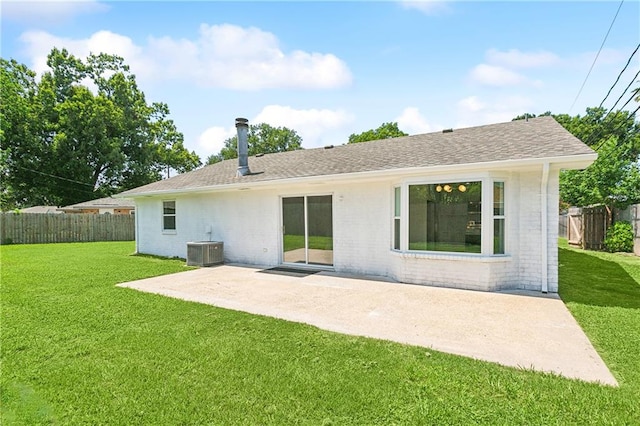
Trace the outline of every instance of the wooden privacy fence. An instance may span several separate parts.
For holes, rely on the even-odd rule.
[[[566,232],[567,239],[569,244],[574,245],[582,246],[583,237],[582,232],[582,209],[576,207],[572,207],[568,209],[567,218],[567,228]]]
[[[593,207],[583,207],[583,248],[593,250],[604,250],[604,241],[606,236],[606,232],[611,222],[611,216],[608,210],[605,206],[597,206]]]
[[[640,204],[630,205],[625,211],[620,212],[617,216],[617,220],[622,220],[630,222],[632,226],[634,238],[634,247],[633,251],[636,256],[640,256]]]
[[[2,213],[0,217],[0,244],[23,244],[46,243],[79,242],[108,241],[130,241],[135,239],[135,217],[131,215],[87,214],[24,214]]]
[[[596,206],[592,207],[587,207],[579,208],[573,207],[569,209],[567,216],[567,238],[569,244],[579,246],[584,249],[597,250],[603,250],[607,230],[611,222],[611,214],[606,206]]]
[[[559,216],[559,221],[558,236],[561,238],[568,238],[568,213],[561,213]]]

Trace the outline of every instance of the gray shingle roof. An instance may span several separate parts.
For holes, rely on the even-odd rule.
[[[59,208],[62,210],[70,210],[86,208],[135,208],[135,203],[133,199],[123,198],[118,198],[107,197],[98,199],[91,200]]]
[[[41,205],[39,206],[34,206],[26,208],[21,209],[20,212],[23,213],[38,213],[59,214],[63,212],[57,211],[58,207],[56,206],[51,206]]]
[[[472,164],[509,160],[523,160],[594,154],[593,150],[572,135],[550,116],[531,119],[459,129],[449,133],[438,132],[339,146],[329,149],[320,148],[294,151],[249,157],[249,164],[252,174],[244,177],[236,177],[237,159],[228,160],[187,173],[126,191],[121,195],[132,196],[156,192],[189,190],[241,183],[245,184],[294,178],[335,175],[409,168]]]

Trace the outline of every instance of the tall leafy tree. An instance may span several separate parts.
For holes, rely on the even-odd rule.
[[[598,152],[598,159],[590,166],[584,170],[570,170],[562,172],[560,178],[560,194],[562,201],[572,205],[583,206],[595,204],[604,204],[610,206],[623,207],[640,201],[640,123],[635,119],[635,114],[628,111],[613,111],[608,113],[604,108],[587,108],[586,114],[582,116],[556,115],[555,119],[573,134]]]
[[[151,132],[157,152],[151,157],[157,159],[159,165],[163,166],[166,170],[166,176],[170,178],[170,171],[173,170],[179,173],[188,172],[202,165],[200,159],[194,152],[189,152],[184,146],[184,141],[182,133],[178,132],[173,120],[167,119],[169,112],[167,105],[163,104],[156,104],[157,109]]]
[[[560,175],[560,198],[563,203],[578,206],[602,204],[612,207],[623,207],[640,201],[640,124],[636,119],[635,113],[627,111],[609,111],[600,107],[586,109],[586,114],[573,116],[565,114],[553,114],[547,112],[539,116],[551,115],[572,134],[598,152],[598,159],[585,170],[563,170]],[[513,119],[524,119],[526,115],[521,115]],[[536,114],[525,114],[531,119]]]
[[[264,123],[258,123],[260,124],[250,125],[248,131],[248,155],[275,153],[302,149],[302,138],[298,135],[296,131],[285,127],[274,127]],[[224,141],[224,146],[218,154],[213,154],[207,158],[207,164],[213,164],[228,159],[237,158],[237,136],[234,136]]]
[[[194,169],[202,163],[196,154],[185,149],[182,136],[170,118],[168,105],[161,103],[147,103],[128,67],[120,57],[106,54],[90,55],[84,62],[63,50],[53,49],[47,60],[50,71],[44,73],[38,82],[31,70],[13,60],[0,62],[0,75],[2,79],[2,101],[0,108],[2,126],[0,159],[3,176],[2,208],[40,204],[65,205],[107,195],[158,180],[168,168],[181,172]]]
[[[26,200],[34,200],[41,201],[46,199],[46,188],[40,183],[47,180],[45,173],[49,165],[48,160],[50,152],[45,144],[41,144],[39,139],[44,131],[44,123],[38,118],[43,115],[36,101],[38,95],[34,72],[13,60],[9,61],[0,58],[0,206],[4,210],[22,206]],[[31,173],[31,169],[39,170],[40,174]]]
[[[397,122],[388,122],[381,125],[376,129],[371,129],[358,134],[350,134],[348,144],[391,138],[404,136],[408,136],[408,134],[399,129]]]

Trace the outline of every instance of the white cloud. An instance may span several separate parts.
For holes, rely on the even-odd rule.
[[[545,51],[531,52],[522,52],[517,49],[511,49],[507,51],[500,51],[496,49],[491,49],[486,52],[485,56],[488,63],[511,68],[527,68],[546,67],[558,64],[560,62],[560,58],[552,52]]]
[[[303,138],[303,147],[310,148],[333,144],[340,144],[346,142],[345,140],[336,140],[336,132],[342,129],[354,120],[353,115],[343,110],[317,109],[294,109],[289,106],[273,105],[268,105],[257,115],[253,121],[255,123],[263,122],[271,125],[275,127],[286,127],[296,131]]]
[[[470,73],[470,78],[474,81],[483,85],[496,86],[511,86],[521,84],[527,82],[527,78],[522,75],[503,67],[499,66],[484,64],[480,64],[474,67]]]
[[[408,9],[418,10],[426,15],[436,15],[450,10],[449,6],[447,5],[447,1],[437,0],[417,0],[413,1],[399,1],[403,8]]]
[[[471,96],[458,101],[458,107],[465,111],[472,112],[477,112],[482,110],[486,108],[486,104],[480,101],[477,96]]]
[[[268,105],[263,108],[248,124],[266,123],[274,127],[286,127],[295,131],[303,140],[303,148],[313,148],[331,144],[335,145],[345,143],[343,134],[346,125],[354,120],[352,115],[342,110],[316,109],[294,109],[289,106],[275,105]],[[232,125],[228,127],[211,127],[202,132],[198,138],[198,144],[202,152],[206,155],[218,153],[224,145],[224,141],[236,134],[236,128]]]
[[[457,121],[456,128],[465,127],[495,123],[511,121],[514,117],[530,110],[533,105],[531,99],[521,96],[511,96],[492,98],[491,101],[482,100],[477,96],[469,96],[458,101],[457,106]]]
[[[236,128],[232,126],[228,128],[220,127],[211,127],[202,132],[198,138],[198,145],[201,149],[201,150],[205,155],[216,154],[224,147],[224,141],[229,138],[234,136],[236,133]]]
[[[93,0],[78,0],[70,1],[48,0],[32,1],[6,0],[2,2],[2,13],[3,19],[21,22],[32,23],[52,23],[56,24],[61,23],[83,14],[99,13],[107,11],[110,7],[106,4]]]
[[[346,64],[334,55],[298,50],[285,52],[280,49],[277,37],[273,34],[256,28],[245,28],[228,24],[210,26],[203,24],[200,29],[198,38],[194,40],[165,37],[149,37],[145,46],[138,46],[128,37],[107,31],[100,31],[85,39],[71,39],[58,37],[43,31],[26,32],[21,37],[36,69],[40,71],[48,53],[52,47],[66,48],[75,55],[84,57],[90,52],[97,53],[104,52],[121,55],[131,67],[132,72],[142,79],[161,81],[172,79],[195,81],[202,86],[241,90],[255,90],[273,88],[328,89],[349,85],[353,79]]]
[[[115,54],[126,58],[131,68],[146,71],[146,61],[141,48],[135,45],[130,38],[108,31],[101,31],[94,33],[90,38],[77,40],[55,36],[43,31],[30,31],[22,34],[20,39],[26,46],[26,52],[31,59],[32,69],[38,73],[48,70],[47,57],[53,47],[65,48],[74,55],[83,58],[92,53],[102,53]]]
[[[469,74],[471,81],[488,86],[500,87],[520,85],[528,85],[536,87],[541,87],[545,84],[539,79],[534,80],[520,73],[515,71],[515,69],[548,68],[552,66],[556,66],[561,65],[563,61],[554,53],[546,51],[528,52],[524,52],[517,49],[511,49],[506,51],[502,51],[495,49],[489,49],[485,54],[486,63],[479,64],[472,69]]]
[[[427,122],[426,118],[421,114],[418,108],[414,107],[406,107],[403,111],[395,120],[398,124],[399,129],[411,135],[416,134],[427,133],[435,131],[438,126],[434,126]]]
[[[627,58],[628,52],[609,48],[603,48],[599,53],[595,68],[602,66],[623,64]],[[569,65],[573,65],[581,68],[590,67],[597,54],[598,53],[595,51],[581,53],[573,57],[567,59],[566,61]]]
[[[351,74],[345,63],[334,55],[297,50],[287,53],[282,51],[275,35],[253,27],[245,28],[228,24],[210,26],[203,23],[200,28],[199,38],[194,42],[182,40],[178,43],[168,38],[164,39],[164,49],[155,54],[158,62],[174,63],[176,55],[182,56],[184,63],[181,73],[189,69],[195,78],[204,86],[219,87],[242,90],[256,90],[268,88],[301,88],[322,89],[346,86],[351,83]],[[150,45],[157,46],[156,40],[150,38]]]

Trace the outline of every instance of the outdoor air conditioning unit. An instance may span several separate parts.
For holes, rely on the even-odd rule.
[[[191,242],[187,243],[187,265],[192,266],[200,266],[205,267],[224,263],[223,248],[223,242],[201,241],[203,242]]]

